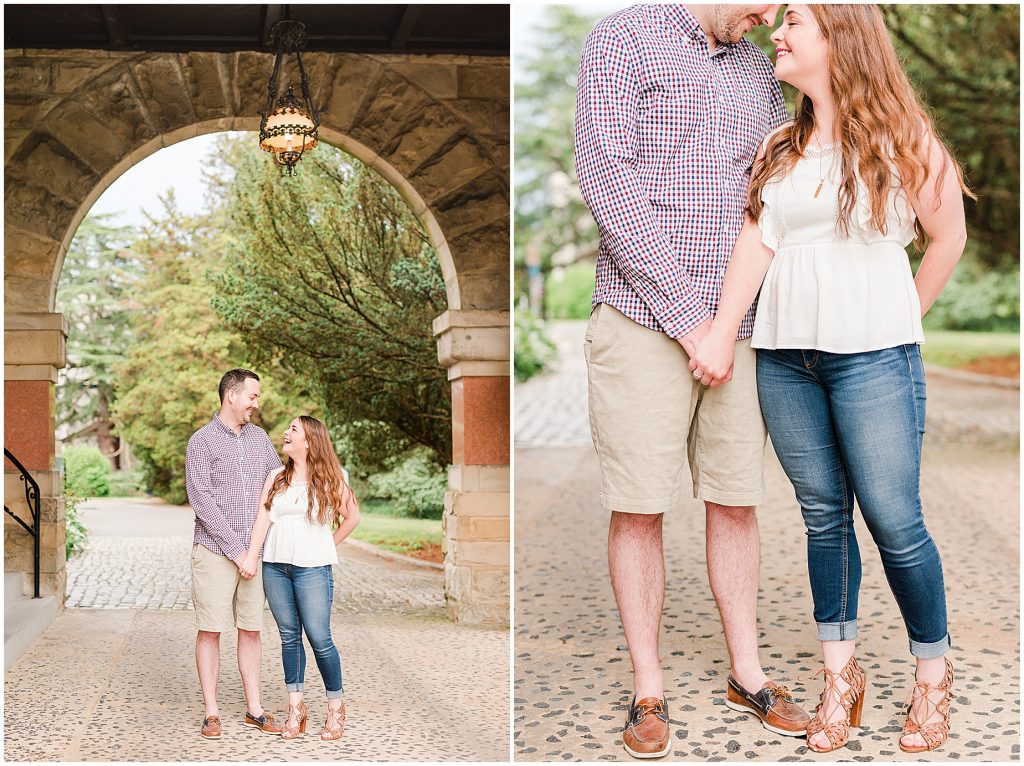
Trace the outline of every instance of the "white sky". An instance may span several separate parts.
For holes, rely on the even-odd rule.
[[[90,210],[89,214],[109,213],[116,214],[115,224],[143,226],[146,222],[143,210],[157,215],[162,209],[159,198],[173,187],[179,209],[188,215],[204,211],[206,186],[202,174],[205,159],[212,151],[217,134],[208,134],[180,142],[159,150],[125,172],[104,192]],[[253,132],[254,147],[257,139]]]
[[[580,13],[597,17],[603,17],[636,3],[626,0],[622,2],[570,3],[522,3],[514,2],[511,9],[512,19],[512,49],[517,68],[519,61],[530,58],[544,51],[538,51],[532,46],[535,38],[531,31],[543,20],[545,8],[549,5],[570,5],[577,9]]]

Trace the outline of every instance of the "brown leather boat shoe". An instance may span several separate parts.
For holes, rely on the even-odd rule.
[[[268,712],[264,711],[262,715],[257,717],[246,711],[243,723],[244,725],[253,727],[258,729],[264,733],[272,735],[280,735],[282,731],[282,727],[276,723],[272,714]]]
[[[201,730],[201,736],[206,739],[220,739],[222,736],[222,727],[218,716],[209,716],[204,718]]]
[[[728,679],[726,706],[733,710],[752,714],[759,718],[765,729],[784,736],[804,736],[810,719],[809,715],[797,705],[786,687],[768,680],[756,694],[751,694],[745,689],[730,675]]]
[[[667,755],[670,750],[667,706],[664,700],[656,697],[647,697],[637,702],[635,698],[631,701],[627,720],[623,733],[623,746],[627,753],[636,758],[658,758]]]

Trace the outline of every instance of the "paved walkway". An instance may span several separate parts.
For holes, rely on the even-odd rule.
[[[95,501],[83,509],[92,537],[87,553],[69,562],[68,607],[5,676],[5,760],[88,761],[175,761],[506,760],[508,756],[508,631],[456,626],[445,617],[442,573],[385,559],[348,545],[341,546],[342,562],[337,568],[332,630],[342,658],[348,715],[344,738],[336,743],[318,741],[326,710],[319,673],[307,646],[307,699],[312,717],[306,737],[288,742],[240,725],[245,705],[234,659],[235,639],[225,633],[219,694],[225,730],[222,741],[204,741],[197,735],[203,708],[194,663],[195,626],[190,601],[188,565],[193,518],[190,509],[151,502]],[[286,713],[286,696],[281,685],[280,648],[275,623],[267,610],[263,640],[262,689],[264,706],[280,718]]]
[[[952,739],[935,753],[911,756],[898,751],[899,711],[914,672],[900,615],[886,584],[874,545],[859,519],[857,529],[865,565],[858,655],[869,677],[863,725],[848,748],[831,755],[810,754],[803,739],[780,738],[722,704],[728,670],[718,613],[707,583],[702,509],[697,500],[666,519],[667,600],[663,618],[662,649],[674,735],[670,760],[786,761],[1019,760],[1019,404],[1017,391],[949,382],[934,376],[929,381],[928,431],[923,468],[923,495],[929,526],[943,556],[957,676]],[[607,575],[606,554],[607,515],[596,506],[599,489],[596,460],[586,427],[586,377],[581,348],[583,324],[556,324],[554,334],[563,354],[561,369],[516,387],[516,574],[514,704],[514,748],[517,761],[630,760],[621,747],[620,731],[631,694],[630,664]],[[817,702],[818,682],[798,681],[818,667],[818,646],[811,624],[803,532],[791,488],[773,455],[766,468],[767,499],[759,511],[762,543],[760,617],[762,660],[771,676],[786,683],[808,708]]]

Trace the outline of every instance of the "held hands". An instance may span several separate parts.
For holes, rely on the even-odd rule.
[[[682,346],[687,355],[692,358],[698,346],[703,339],[710,331],[712,327],[712,320],[709,318],[702,322],[685,335],[681,336],[677,340]]]
[[[690,356],[689,368],[695,379],[699,379],[702,384],[711,387],[717,387],[731,380],[733,372],[735,337],[723,331],[718,325],[714,325],[704,336]]]
[[[256,575],[257,557],[249,552],[241,555],[237,558],[233,560],[238,567],[242,577],[245,579],[251,579]]]

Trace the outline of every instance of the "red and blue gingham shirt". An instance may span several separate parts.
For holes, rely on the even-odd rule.
[[[586,40],[579,73],[576,118],[575,159],[582,194],[601,230],[593,305],[608,303],[642,325],[679,339],[717,311],[725,269],[741,226],[751,166],[763,137],[786,120],[785,102],[769,60],[757,46],[747,40],[710,50],[702,26],[682,5],[638,5],[601,20]],[[753,325],[753,306],[740,326],[738,338],[750,337]]]
[[[281,467],[282,463],[265,431],[252,423],[243,425],[240,433],[236,434],[215,414],[211,421],[192,435],[187,445],[185,473],[188,498],[196,517],[193,541],[232,560],[245,553],[249,545],[264,482],[271,470]]]

